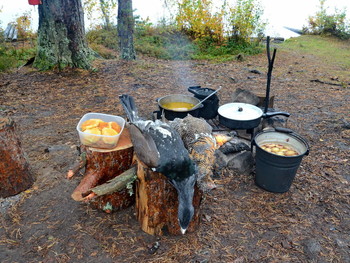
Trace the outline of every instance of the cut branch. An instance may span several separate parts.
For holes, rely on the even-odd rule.
[[[126,188],[128,184],[133,182],[137,178],[136,175],[136,168],[135,166],[127,170],[118,176],[110,180],[103,184],[97,186],[82,194],[83,197],[85,197],[92,193],[92,192],[96,194],[96,196],[100,196],[108,194],[111,194],[115,192],[120,191]]]
[[[309,81],[312,82],[316,82],[318,83],[330,85],[343,87],[345,85],[350,85],[350,83],[338,83],[328,82],[317,79],[313,79]]]
[[[68,171],[67,176],[68,179],[72,178],[73,176],[79,172],[79,170],[86,166],[86,153],[82,153],[80,156],[80,158],[79,162],[75,163],[72,168]]]

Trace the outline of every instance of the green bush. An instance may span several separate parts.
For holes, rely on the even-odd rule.
[[[236,55],[241,53],[250,55],[260,53],[262,49],[258,43],[249,41],[237,41],[232,37],[226,37],[220,42],[210,36],[203,37],[194,40],[182,30],[180,30],[173,24],[166,21],[162,21],[155,26],[147,20],[143,20],[136,16],[135,21],[134,44],[137,53],[162,59],[171,59],[175,60],[184,59],[207,59],[224,60],[231,59]],[[103,48],[106,47],[114,50],[118,50],[118,44],[117,27],[111,30],[99,29],[90,30],[87,34],[87,39],[90,47],[105,58],[115,58],[113,53]]]
[[[116,27],[112,27],[112,28],[108,30],[104,29],[94,29],[87,32],[86,36],[87,40],[90,45],[93,44],[102,45],[108,48],[115,50],[119,50],[117,29]]]
[[[0,54],[0,72],[3,72],[7,71],[15,66],[16,62],[16,60],[14,58],[5,56],[5,55]]]
[[[308,26],[303,29],[306,34],[334,36],[341,39],[350,39],[350,24],[348,20],[346,20],[346,10],[340,11],[336,9],[334,14],[327,14],[327,8],[325,8],[325,4],[326,0],[320,0],[320,10],[313,16],[309,17],[308,22]]]
[[[35,48],[19,48],[17,49],[9,44],[8,46],[4,44],[0,46],[0,71],[6,71],[12,68],[21,66],[22,65],[26,63],[31,57],[35,56],[35,52],[36,52]]]
[[[253,55],[261,53],[263,50],[263,46],[259,42],[239,43],[235,42],[232,38],[228,38],[223,45],[207,45],[207,43],[203,43],[197,42],[200,51],[195,54],[192,58],[199,59],[204,59],[224,61],[231,60],[237,55],[240,54]]]
[[[196,52],[196,47],[194,43],[186,36],[180,32],[176,30],[174,26],[168,25],[164,22],[159,25],[154,26],[147,20],[136,20],[135,35],[135,48],[137,52],[148,55],[163,59],[190,59],[192,55]]]

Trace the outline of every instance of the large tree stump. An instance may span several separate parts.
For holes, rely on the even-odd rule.
[[[16,133],[15,124],[13,120],[7,117],[0,117],[0,197],[6,197],[10,196],[15,195],[31,187],[35,180],[35,179],[30,170],[29,165],[25,157],[24,152],[21,147],[21,143]]]
[[[160,173],[154,172],[139,160],[137,160],[138,169],[137,174],[138,179],[136,185],[136,214],[142,230],[147,233],[153,235],[163,235],[168,233],[172,235],[181,235],[181,232],[178,220],[178,195],[176,189],[172,186],[164,175]],[[200,220],[200,206],[203,192],[198,188],[196,183],[194,193],[193,204],[195,212],[187,231],[188,232],[194,232],[198,227]]]
[[[86,167],[84,176],[80,183],[72,193],[72,198],[77,201],[84,201],[84,193],[86,193],[94,187],[103,184],[119,175],[131,167],[133,159],[133,146],[130,139],[130,135],[128,129],[125,128],[122,133],[116,148],[107,150],[83,146],[81,147],[86,155]],[[123,190],[109,194],[99,196],[90,201],[91,205],[106,212],[116,211],[127,207],[134,203],[135,195],[130,195],[128,189],[123,189]]]

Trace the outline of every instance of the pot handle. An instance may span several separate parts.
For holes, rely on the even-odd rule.
[[[290,113],[286,112],[266,112],[268,113],[263,113],[262,117],[265,118],[269,118],[273,116],[280,115],[284,115],[282,116],[289,117],[290,115]]]
[[[294,134],[292,135],[296,137],[300,140],[306,145],[307,149],[305,153],[305,155],[309,155],[309,153],[310,147],[308,142],[302,137],[298,134],[296,133],[292,130],[288,128],[280,127],[274,127],[275,131],[285,133]]]
[[[152,117],[151,115],[153,121],[154,121],[161,118],[161,111],[159,110],[155,111],[153,111],[152,113]]]
[[[280,127],[274,127],[274,130],[278,132],[287,133],[294,133],[294,131],[288,128]]]

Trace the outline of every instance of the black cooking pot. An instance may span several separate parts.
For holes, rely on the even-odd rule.
[[[308,142],[298,134],[289,129],[281,128],[275,128],[275,130],[262,131],[256,135],[253,141],[253,144],[256,148],[255,161],[256,159],[256,172],[255,181],[257,185],[266,190],[272,192],[282,193],[289,190],[296,175],[303,157],[309,154],[309,150],[310,148]],[[267,143],[280,144],[295,150],[299,154],[292,156],[286,156],[275,154],[270,151],[266,151],[261,147]]]
[[[219,107],[218,111],[220,124],[221,124],[231,129],[240,129],[245,130],[252,129],[256,127],[260,124],[262,118],[267,118],[278,115],[282,115],[288,117],[291,115],[286,112],[270,112],[264,113],[260,108],[250,104],[242,103],[229,103]]]
[[[218,96],[215,94],[211,96],[208,99],[203,102],[202,101],[203,106],[200,110],[197,117],[201,117],[205,119],[211,119],[216,118],[219,105],[219,100]],[[215,91],[214,89],[206,88],[201,88],[201,86],[193,86],[188,88],[188,91],[194,94],[194,96],[200,100],[203,100]]]
[[[192,96],[185,95],[179,94],[176,94],[172,95],[168,95],[158,99],[157,100],[158,105],[160,110],[153,112],[157,115],[156,118],[158,119],[160,118],[162,113],[164,113],[165,118],[168,120],[173,120],[176,118],[184,118],[189,114],[197,118],[200,110],[203,106],[203,104],[199,104],[199,105],[189,110],[187,110],[177,109],[179,110],[166,108],[164,105],[171,102],[184,102],[196,105],[201,102],[200,101],[200,100]]]

